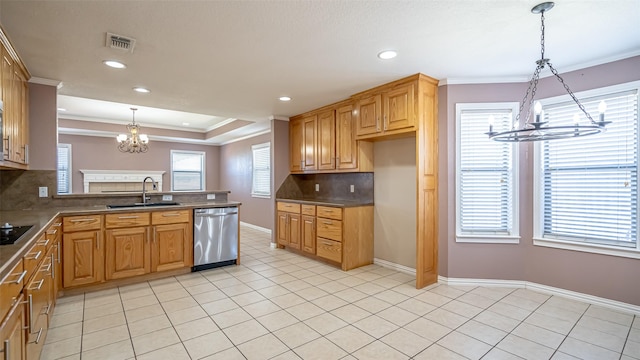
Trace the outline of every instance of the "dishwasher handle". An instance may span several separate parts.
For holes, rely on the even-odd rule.
[[[195,216],[198,217],[221,217],[231,215],[238,214],[237,210],[236,212],[220,213],[213,214],[207,213],[196,213]]]

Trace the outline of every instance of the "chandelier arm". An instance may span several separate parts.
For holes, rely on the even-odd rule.
[[[570,96],[578,106],[579,108],[585,115],[590,121],[593,124],[597,124],[586,110],[583,105],[570,89],[568,85],[555,69],[550,62],[548,64],[551,71],[562,85]]]

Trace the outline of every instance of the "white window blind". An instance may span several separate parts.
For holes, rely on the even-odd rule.
[[[205,153],[203,152],[183,151],[171,150],[171,159],[172,187],[172,191],[201,191],[205,190]]]
[[[538,206],[540,229],[536,235],[542,238],[611,246],[621,248],[637,248],[638,162],[638,89],[581,99],[586,111],[596,117],[599,102],[603,100],[607,103],[606,120],[611,122],[604,133],[567,140],[546,141],[539,144],[540,158],[538,181],[540,206]],[[572,124],[578,110],[572,101],[544,105],[545,119],[554,124]],[[586,117],[582,115],[580,121],[587,123]]]
[[[489,130],[489,123],[492,118],[493,130],[499,132],[507,130],[512,126],[517,105],[512,103],[502,104],[456,104],[456,112],[458,125],[457,168],[457,233],[459,242],[465,234],[483,237],[518,236],[517,219],[514,209],[517,203],[517,183],[514,174],[515,164],[517,160],[517,148],[514,144],[489,140],[485,133]]]
[[[71,144],[58,144],[57,149],[57,194],[70,194],[72,190],[71,189],[72,178],[71,175],[71,161],[72,149]]]
[[[253,162],[252,177],[252,196],[257,197],[270,197],[270,177],[271,173],[270,168],[270,143],[263,143],[263,144],[252,145]]]

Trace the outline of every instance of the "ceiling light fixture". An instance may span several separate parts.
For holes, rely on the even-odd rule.
[[[126,65],[123,63],[118,61],[112,60],[104,60],[103,63],[107,66],[118,69],[122,69],[126,68]]]
[[[500,132],[493,131],[493,124],[489,121],[489,132],[485,133],[491,140],[506,142],[515,142],[536,141],[571,138],[596,134],[605,131],[605,126],[611,122],[604,121],[604,113],[607,105],[602,101],[598,108],[600,114],[598,121],[594,120],[570,89],[563,79],[552,65],[549,58],[545,58],[544,13],[554,7],[554,2],[545,2],[532,7],[531,12],[535,14],[541,14],[541,58],[536,61],[537,65],[519,109],[516,119],[511,130]],[[564,125],[548,126],[540,103],[534,100],[541,71],[547,65],[553,74],[560,82],[566,91],[577,105],[580,111],[588,118],[588,124],[580,124],[578,115],[574,116],[574,125]],[[525,122],[520,127],[520,119],[526,103],[527,105]],[[530,121],[532,106],[533,104],[534,120]]]
[[[140,126],[135,123],[135,111],[137,111],[137,108],[130,108],[133,113],[133,121],[126,126],[130,134],[129,136],[126,134],[121,134],[117,136],[118,146],[118,150],[122,152],[137,153],[144,153],[148,151],[148,145],[149,139],[147,134],[139,134]]]
[[[377,55],[379,59],[385,60],[392,59],[396,57],[397,56],[397,52],[393,50],[386,50],[381,52]]]
[[[140,93],[150,93],[151,91],[143,87],[134,87],[133,90]]]
[[[283,96],[278,99],[283,102],[287,102],[291,100],[291,97],[285,96]]]

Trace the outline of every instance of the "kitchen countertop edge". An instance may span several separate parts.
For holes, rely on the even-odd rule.
[[[351,207],[370,206],[374,205],[373,201],[345,200],[340,200],[318,199],[296,199],[280,198],[276,198],[276,202],[285,202],[305,204],[321,206],[330,206],[346,208]]]

